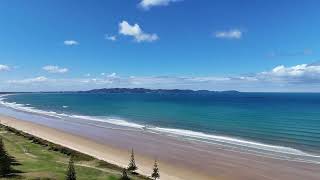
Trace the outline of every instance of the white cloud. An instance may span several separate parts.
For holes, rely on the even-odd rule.
[[[168,3],[180,1],[178,0],[141,0],[141,3],[140,1],[139,6],[146,10],[147,10],[154,6],[166,6],[170,4]]]
[[[126,36],[130,36],[134,37],[135,41],[140,42],[146,41],[147,42],[151,42],[159,39],[160,38],[156,35],[158,34],[152,34],[144,33],[138,24],[131,25],[126,21],[121,21],[123,22],[119,23],[119,34],[126,35]]]
[[[113,78],[117,77],[116,73],[112,73],[110,74],[106,77]]]
[[[104,73],[99,74],[101,75],[100,77],[90,78],[89,77],[84,79],[78,79],[78,82],[90,84],[97,85],[111,84],[123,82],[127,82],[126,78],[122,78],[116,75],[118,74],[114,73],[108,74]]]
[[[219,31],[214,33],[216,34],[214,34],[216,38],[229,39],[241,39],[243,34],[243,32],[241,30],[237,29],[231,29],[233,30],[225,31]]]
[[[227,81],[231,79],[227,77],[191,77],[193,78],[188,78],[189,81],[198,82],[202,82],[217,81]]]
[[[50,73],[64,73],[68,72],[68,69],[66,68],[61,68],[58,66],[50,65],[46,65],[48,66],[44,66],[42,69]]]
[[[227,76],[217,77],[213,76],[195,77],[172,77],[168,76],[148,77],[138,77],[132,76],[128,78],[128,82],[132,84],[144,86],[159,86],[163,87],[168,85],[175,88],[188,87],[192,89],[196,88],[205,89],[208,87],[212,88],[224,86],[224,90],[231,90],[229,89],[241,90],[240,87],[247,91],[250,91],[250,89],[257,89],[261,88],[262,91],[276,91],[279,89],[272,89],[277,87],[282,87],[283,89],[278,91],[290,91],[300,87],[318,87],[315,91],[320,91],[320,63],[314,63],[312,64],[302,64],[288,67],[281,65],[275,67],[271,70],[257,73],[249,75]],[[308,91],[312,89],[304,89]],[[294,89],[288,89],[288,87],[292,88]],[[248,88],[247,90],[244,88]]]
[[[9,71],[10,69],[10,67],[9,66],[0,64],[0,71]]]
[[[270,71],[263,72],[256,74],[257,78],[272,81],[281,81],[289,83],[320,83],[320,66],[316,63],[314,64],[309,64],[311,65],[306,64],[302,64],[289,67],[282,65],[277,66]]]
[[[114,35],[108,36],[110,35],[105,35],[105,38],[106,40],[115,41],[117,40],[117,37]]]
[[[39,76],[39,77],[25,79],[19,80],[11,80],[7,81],[10,83],[17,84],[27,84],[34,83],[45,82],[49,79],[43,76]]]
[[[109,74],[103,73],[99,74],[102,76],[106,76],[108,78],[112,78],[119,77],[115,74],[117,73],[112,72],[114,73]]]
[[[68,46],[72,46],[79,45],[79,42],[78,42],[74,40],[66,40],[65,39],[64,44]]]
[[[120,76],[115,73],[106,74],[105,72],[103,76],[92,77],[72,78],[64,79],[60,78],[56,79],[49,79],[43,76],[27,79],[6,81],[13,84],[0,83],[0,88],[5,86],[9,90],[16,87],[21,91],[30,90],[36,91],[45,90],[79,90],[101,88],[124,87],[133,88],[138,87],[151,88],[172,89],[176,88],[181,89],[197,89],[220,90],[258,91],[307,91],[320,92],[320,63],[305,64],[301,64],[292,66],[286,66],[282,65],[276,66],[270,70],[246,75],[224,76],[192,76],[194,77],[185,76]],[[29,86],[29,84],[34,84],[35,86]]]

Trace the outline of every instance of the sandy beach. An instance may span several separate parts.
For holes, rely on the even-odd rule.
[[[202,0],[28,0],[0,0],[0,7],[0,100],[0,179],[126,180],[320,180],[320,45],[319,41],[320,23],[320,0],[256,0]]]
[[[48,123],[48,120],[45,121],[40,119],[37,123],[35,118],[31,121],[24,119],[23,120],[11,117],[7,115],[0,115],[1,123],[15,128],[47,140],[90,155],[95,157],[120,166],[126,167],[128,163],[130,149],[134,148],[136,155],[137,164],[139,168],[138,172],[145,175],[150,175],[154,159],[157,158],[159,162],[161,177],[162,180],[176,180],[197,179],[202,180],[217,179],[246,180],[267,179],[282,179],[299,180],[303,179],[314,180],[320,179],[319,169],[320,165],[308,163],[281,160],[237,152],[222,148],[218,146],[195,142],[191,142],[170,137],[166,137],[158,134],[151,134],[139,131],[123,131],[120,127],[104,128],[94,125],[63,121],[59,121]]]
[[[76,150],[92,156],[98,159],[104,160],[110,163],[118,165],[122,167],[127,167],[128,162],[129,158],[129,149],[127,150],[112,147],[105,144],[99,143],[86,138],[69,133],[64,132],[59,130],[41,125],[20,120],[10,117],[0,116],[1,124],[3,124],[33,135],[47,140],[54,143]],[[162,179],[187,179],[191,177],[203,179],[211,179],[203,175],[194,175],[194,173],[179,168],[172,165],[166,164],[160,161],[162,171],[161,174]],[[154,159],[143,156],[138,153],[135,153],[136,159],[138,163],[139,168],[137,172],[149,176],[151,172],[154,161]]]

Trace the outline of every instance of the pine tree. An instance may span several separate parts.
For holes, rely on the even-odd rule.
[[[0,139],[0,177],[3,177],[9,175],[11,173],[12,169],[11,167],[12,159],[7,153],[4,146],[2,139],[1,137]]]
[[[134,152],[132,148],[131,154],[131,158],[127,169],[129,170],[127,171],[136,171],[138,169],[135,163]]]
[[[120,180],[130,180],[130,179],[127,174],[127,170],[124,168],[122,172],[122,176],[121,176]]]
[[[152,175],[150,176],[155,180],[157,179],[160,178],[160,176],[158,166],[156,159],[155,161]]]
[[[76,174],[74,166],[73,156],[72,155],[69,161],[68,169],[66,175],[66,180],[76,180]]]

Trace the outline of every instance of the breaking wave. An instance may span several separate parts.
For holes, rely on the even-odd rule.
[[[280,159],[302,162],[313,163],[320,164],[320,156],[312,154],[296,149],[289,147],[279,146],[261,143],[260,142],[250,141],[242,139],[225,136],[210,134],[195,131],[180,129],[168,128],[145,125],[140,124],[131,122],[118,118],[103,117],[91,116],[86,116],[73,114],[69,114],[59,113],[52,111],[48,111],[37,109],[33,107],[28,104],[21,104],[14,102],[6,102],[5,100],[7,95],[2,95],[0,98],[0,105],[20,111],[53,117],[54,118],[64,119],[66,118],[79,119],[89,121],[99,122],[112,124],[117,126],[121,126],[130,128],[134,128],[143,131],[149,132],[156,133],[169,136],[173,136],[181,139],[193,141],[200,141],[206,143],[213,144],[221,146],[224,150],[234,151],[253,154],[260,156],[265,156]]]

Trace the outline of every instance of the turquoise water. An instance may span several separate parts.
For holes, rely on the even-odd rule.
[[[138,127],[142,126],[163,128],[163,130],[170,129],[185,133],[203,133],[207,135],[218,135],[237,138],[256,142],[289,147],[318,154],[320,154],[320,94],[288,93],[247,93],[225,94],[220,93],[203,95],[195,94],[109,94],[93,94],[67,93],[51,94],[40,93],[36,94],[22,94],[6,96],[3,100],[12,106],[23,107],[27,110],[29,109],[43,110],[39,113],[55,113],[65,115],[77,115],[79,117],[102,121],[113,122],[127,126]]]

